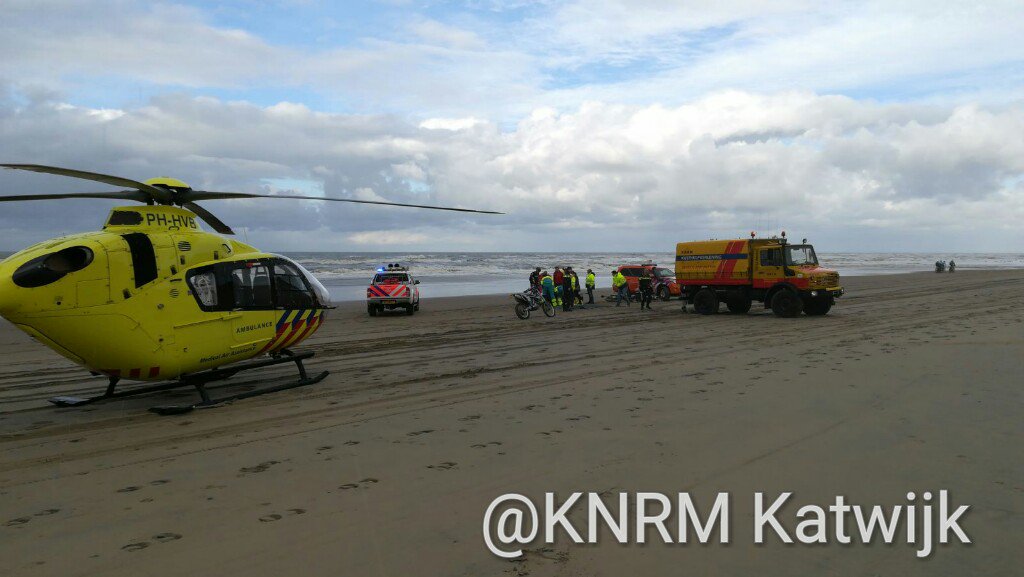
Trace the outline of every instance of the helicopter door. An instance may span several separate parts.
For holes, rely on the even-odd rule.
[[[762,248],[758,250],[758,257],[756,261],[756,271],[754,275],[754,284],[755,288],[768,288],[783,279],[783,253],[782,248],[778,247],[772,248]]]
[[[271,273],[269,263],[263,261],[229,262],[230,269],[222,271],[229,286],[228,297],[231,302],[233,311],[239,314],[232,319],[232,329],[237,343],[248,343],[268,337],[274,334],[277,317],[273,300]]]

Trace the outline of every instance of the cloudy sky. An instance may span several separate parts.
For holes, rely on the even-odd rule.
[[[126,0],[3,0],[0,22],[0,161],[57,165],[142,179],[169,174],[202,189],[277,192],[448,205],[505,211],[505,217],[282,200],[210,201],[206,206],[260,247],[272,250],[601,250],[671,251],[676,241],[785,230],[812,239],[821,251],[1022,251],[1024,237],[1024,2],[728,0],[686,1],[626,0],[535,2],[510,0],[335,2],[308,0],[155,3]],[[0,250],[15,250],[35,240],[98,228],[112,202],[85,200],[0,204]],[[0,194],[106,190],[102,184],[0,170]]]

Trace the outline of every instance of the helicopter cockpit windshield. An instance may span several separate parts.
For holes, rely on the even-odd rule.
[[[329,292],[310,272],[297,263],[281,256],[270,258],[225,262],[196,268],[189,273],[188,281],[199,306],[205,311],[228,310],[269,310],[280,309],[299,310],[331,307]]]
[[[279,259],[287,261],[299,271],[313,291],[319,304],[323,307],[331,307],[331,302],[330,293],[323,284],[318,281],[312,273],[299,264],[284,257],[278,257]]]

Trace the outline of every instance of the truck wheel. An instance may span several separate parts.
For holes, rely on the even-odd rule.
[[[793,290],[787,289],[781,289],[771,298],[771,307],[775,315],[780,317],[789,318],[796,317],[802,312],[803,306],[803,302],[799,296]]]
[[[726,301],[729,311],[734,314],[745,314],[749,312],[752,302],[749,296],[742,295],[729,298]]]
[[[367,307],[368,312],[369,316],[377,316],[378,310],[377,306],[373,304],[368,304]]]
[[[414,306],[414,309],[417,313],[420,309],[420,304],[418,301]]]
[[[707,315],[718,312],[720,302],[717,294],[714,290],[705,288],[698,291],[694,297],[694,311],[700,314]]]
[[[410,304],[406,305],[405,306],[406,314],[410,316],[414,315],[415,311],[415,309],[414,305]]]
[[[671,297],[671,292],[667,286],[661,286],[658,291],[658,298],[662,301],[669,301]]]
[[[515,307],[515,313],[517,317],[523,320],[528,319],[530,315],[530,311],[528,306],[523,303],[516,303]]]
[[[804,303],[804,312],[809,316],[821,316],[828,313],[832,305],[832,298],[826,295],[807,299]]]

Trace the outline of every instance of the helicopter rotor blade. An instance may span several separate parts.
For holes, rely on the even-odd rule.
[[[389,202],[309,196],[289,195],[278,195],[247,193],[203,191],[192,190],[188,192],[186,198],[193,200],[207,200],[241,198],[266,198],[312,200],[338,202],[417,208],[471,213],[490,214],[505,214],[500,212],[450,207]]]
[[[182,204],[182,207],[192,212],[213,228],[217,232],[222,234],[233,235],[235,234],[231,228],[220,220],[215,216],[204,208],[192,201]]]
[[[126,178],[64,168],[31,164],[0,164],[4,168],[65,176],[109,184],[115,186],[131,187],[147,195],[147,200],[151,199],[165,204],[173,201],[170,191]]]
[[[79,198],[96,198],[122,200],[130,200],[142,202],[148,202],[151,200],[148,195],[137,190],[126,190],[118,192],[97,192],[75,193],[40,194],[30,195],[22,195],[0,196],[0,202],[11,201],[23,201]]]

